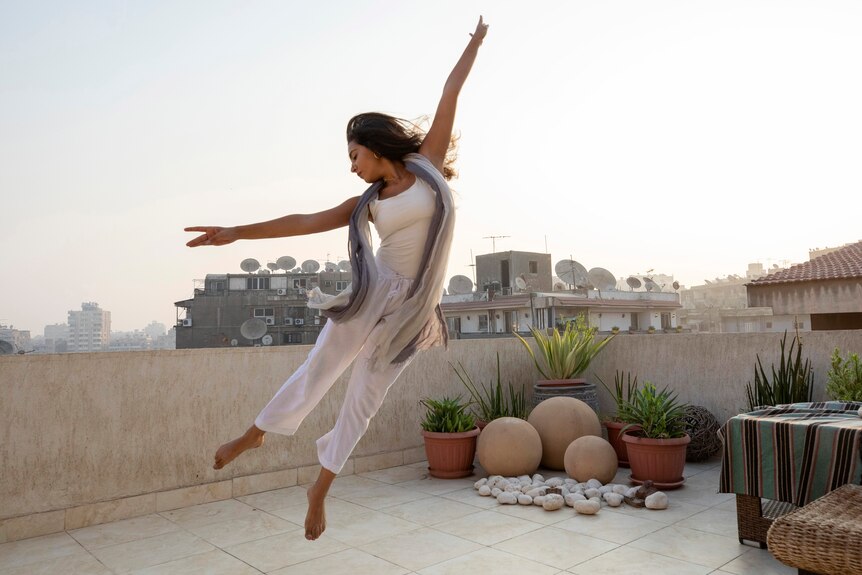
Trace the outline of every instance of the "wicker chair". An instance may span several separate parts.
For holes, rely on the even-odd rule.
[[[827,575],[859,575],[862,571],[862,485],[845,485],[790,513],[775,520],[767,532],[767,540],[770,551],[780,561],[799,570],[800,574],[811,573]]]

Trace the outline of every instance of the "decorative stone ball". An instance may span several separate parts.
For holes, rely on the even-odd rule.
[[[543,401],[533,409],[528,419],[529,423],[538,431],[542,445],[542,454],[541,463],[543,467],[556,470],[563,470],[565,453],[569,445],[578,438],[589,435],[601,437],[601,426],[597,415],[585,402],[569,397],[555,397]]]
[[[688,405],[685,409],[684,418],[686,433],[692,438],[686,449],[686,460],[690,462],[699,462],[707,459],[716,453],[721,449],[721,441],[717,434],[720,426],[716,418],[704,406]]]
[[[566,473],[571,477],[580,481],[585,481],[594,478],[604,484],[612,481],[618,470],[618,459],[614,449],[609,442],[600,437],[590,436],[583,436],[572,442],[566,450],[564,459]]]
[[[525,420],[511,417],[502,417],[489,422],[479,435],[477,446],[477,456],[482,467],[489,474],[507,477],[513,477],[532,473],[536,471],[542,458],[542,441],[536,429]]]

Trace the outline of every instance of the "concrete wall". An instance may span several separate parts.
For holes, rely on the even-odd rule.
[[[131,497],[316,465],[315,439],[330,429],[339,409],[347,376],[341,378],[293,438],[269,434],[265,447],[248,453],[221,472],[211,469],[214,448],[243,431],[284,380],[304,359],[309,347],[215,349],[0,357],[0,459],[0,520]],[[761,354],[766,368],[778,355],[779,334],[658,334],[646,335],[619,334],[589,368],[587,378],[593,382],[596,373],[611,385],[615,369],[636,372],[640,379],[673,386],[683,400],[708,407],[722,422],[746,407],[745,384],[752,378],[756,352]],[[462,362],[475,381],[489,382],[495,374],[495,352],[500,351],[503,380],[531,386],[536,376],[530,359],[516,339],[453,340],[448,351],[437,349],[420,354],[393,389],[354,454],[355,472],[364,470],[358,462],[383,454],[412,453],[422,460],[419,398],[464,392],[448,363]],[[805,333],[805,355],[813,359],[817,398],[822,398],[832,348],[862,353],[862,330]],[[612,412],[610,397],[600,392],[601,409]],[[396,465],[406,460],[400,456],[384,460]]]
[[[862,311],[862,282],[857,279],[829,280],[780,284],[752,285],[748,287],[748,307],[772,307],[774,315],[795,314],[811,314],[850,313]]]

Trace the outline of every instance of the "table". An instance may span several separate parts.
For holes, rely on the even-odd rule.
[[[765,545],[766,533],[772,518],[761,506],[761,499],[783,502],[782,506],[768,505],[776,515],[796,507],[801,506],[845,484],[859,484],[862,479],[862,419],[858,413],[862,402],[818,402],[792,404],[760,409],[730,418],[720,431],[724,441],[719,492],[736,494],[740,540],[749,539]]]

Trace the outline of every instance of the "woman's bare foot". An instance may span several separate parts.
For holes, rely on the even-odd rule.
[[[307,490],[308,505],[308,509],[305,521],[305,536],[307,540],[312,541],[318,539],[325,530],[326,526],[325,507],[325,502],[326,492],[321,493],[322,489],[316,483]]]
[[[214,457],[215,461],[213,468],[217,470],[222,468],[246,450],[260,447],[264,441],[264,432],[253,425],[241,436],[219,447]]]

